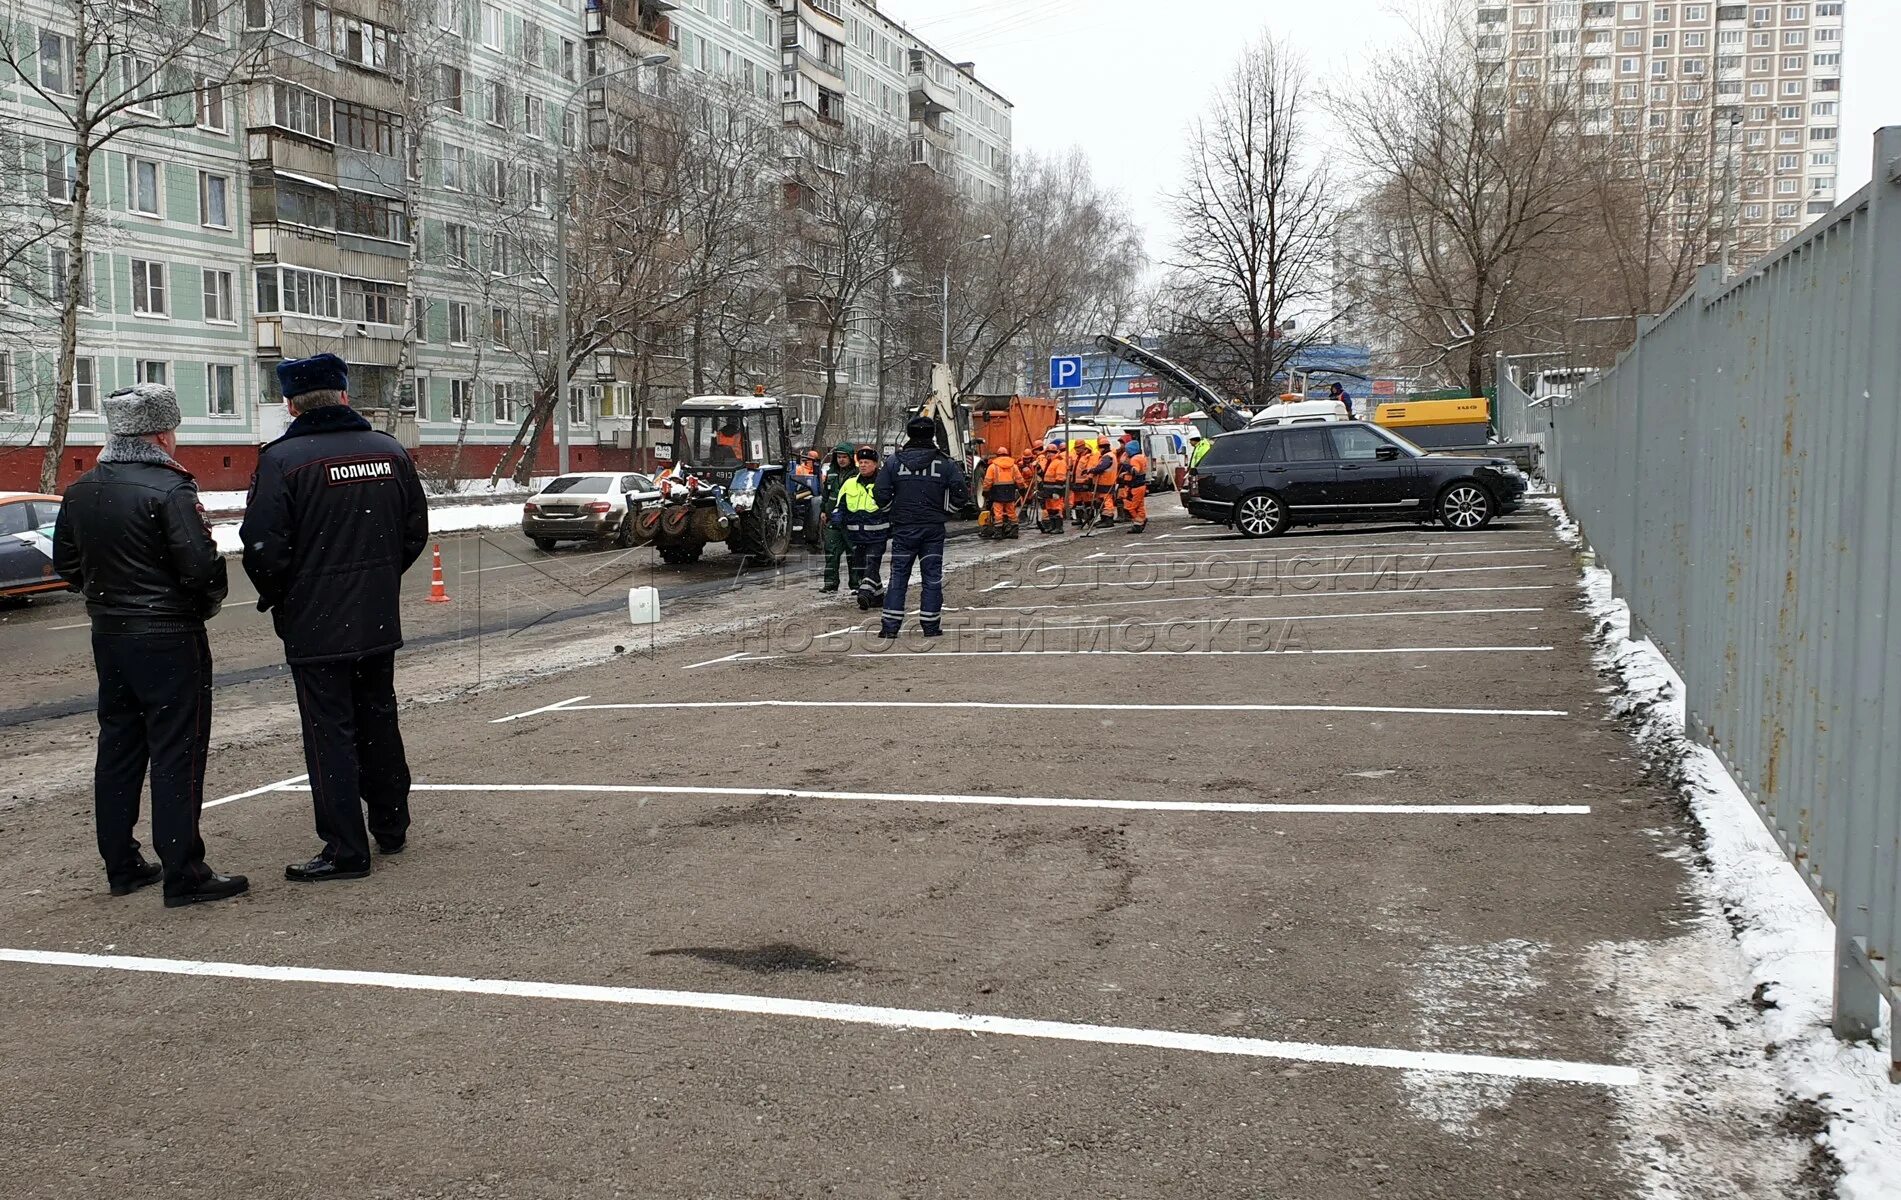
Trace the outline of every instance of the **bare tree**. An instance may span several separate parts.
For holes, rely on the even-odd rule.
[[[1078,151],[1051,159],[1024,152],[1015,162],[1009,191],[1000,203],[971,211],[963,225],[965,253],[953,258],[951,354],[959,391],[973,389],[1002,366],[1015,372],[1019,365],[1056,341],[1072,342],[1109,329],[1110,313],[1124,307],[1145,265],[1139,234],[1118,197],[1095,180],[1087,159]],[[989,240],[970,247],[968,234],[989,232]],[[968,262],[960,279],[957,267]]]
[[[1191,128],[1184,187],[1170,198],[1177,229],[1168,299],[1171,341],[1191,369],[1216,386],[1255,405],[1266,403],[1278,390],[1274,381],[1307,346],[1327,339],[1337,311],[1331,302],[1330,270],[1337,217],[1329,196],[1330,182],[1310,146],[1307,71],[1297,52],[1269,34],[1243,53],[1208,113]]]
[[[1415,24],[1411,43],[1390,53],[1379,70],[1331,99],[1361,177],[1360,236],[1342,257],[1357,294],[1420,360],[1419,367],[1444,369],[1476,395],[1484,390],[1494,350],[1515,334],[1549,327],[1565,310],[1564,286],[1552,270],[1559,248],[1591,220],[1586,203],[1592,158],[1580,140],[1575,78],[1507,77],[1503,59],[1480,55],[1469,7],[1453,4],[1429,12]]]
[[[74,390],[78,313],[84,301],[88,237],[91,226],[94,169],[101,153],[118,140],[144,132],[188,128],[198,122],[204,105],[226,105],[231,86],[249,79],[267,35],[241,31],[244,4],[215,0],[141,0],[137,3],[114,3],[109,0],[57,0],[51,6],[61,15],[56,28],[39,28],[22,20],[17,4],[0,27],[0,64],[51,112],[72,141],[61,188],[69,194],[57,217],[66,252],[64,281],[58,288],[59,346],[53,407],[40,474],[40,490],[53,491],[67,436]]]

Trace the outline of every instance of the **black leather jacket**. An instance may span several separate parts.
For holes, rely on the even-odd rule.
[[[175,466],[145,461],[102,462],[67,488],[56,526],[54,558],[56,571],[83,594],[96,631],[124,633],[190,632],[202,629],[205,620],[216,613],[227,593],[227,571],[205,522],[192,475]]]

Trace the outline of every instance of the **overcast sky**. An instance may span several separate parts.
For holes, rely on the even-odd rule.
[[[1184,132],[1243,45],[1270,27],[1303,51],[1316,75],[1335,88],[1378,73],[1380,45],[1402,35],[1404,28],[1396,0],[879,0],[879,8],[909,26],[954,60],[976,60],[978,76],[1013,101],[1016,145],[1046,152],[1081,146],[1100,177],[1122,192],[1145,229],[1152,254],[1166,253],[1169,229],[1160,196],[1180,168]],[[1841,198],[1867,183],[1872,159],[1871,132],[1884,123],[1901,125],[1901,0],[1847,0]]]

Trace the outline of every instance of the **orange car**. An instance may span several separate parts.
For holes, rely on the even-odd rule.
[[[53,570],[53,534],[62,501],[58,496],[0,491],[0,599],[66,589],[67,585]]]

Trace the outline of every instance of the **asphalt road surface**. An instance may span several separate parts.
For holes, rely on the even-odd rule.
[[[215,866],[252,873],[254,893],[233,903],[168,912],[155,891],[111,900],[93,854],[83,783],[18,793],[0,808],[0,1126],[9,1132],[0,1196],[116,1197],[154,1187],[231,1195],[404,1197],[1778,1197],[1807,1194],[1807,1145],[1768,1077],[1726,934],[1686,893],[1687,826],[1666,783],[1648,778],[1594,668],[1573,555],[1536,513],[1477,534],[1385,528],[1244,543],[1165,512],[1146,534],[957,544],[947,638],[879,644],[856,611],[786,587],[698,599],[687,632],[654,648],[440,694],[406,709],[403,726],[418,784],[410,849],[361,882],[298,887],[279,868],[314,848],[294,725],[262,707],[221,728],[204,831]],[[83,717],[25,725],[7,753],[60,755],[84,757]],[[571,619],[534,653],[627,634],[599,614]],[[406,654],[406,693],[427,679]]]

